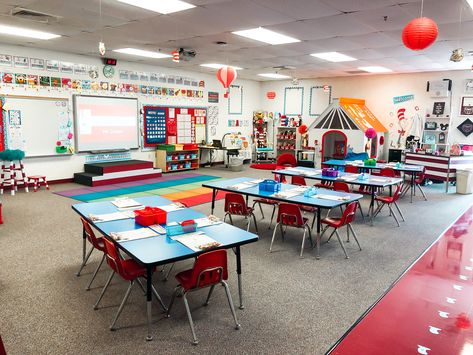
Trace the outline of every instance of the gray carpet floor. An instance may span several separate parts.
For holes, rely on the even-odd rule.
[[[273,253],[268,252],[272,230],[268,230],[270,208],[264,209],[267,216],[263,221],[258,210],[260,240],[242,248],[244,292],[246,309],[236,311],[242,328],[235,331],[223,289],[217,288],[209,306],[202,306],[206,296],[205,291],[191,294],[189,299],[200,343],[196,348],[190,344],[191,336],[183,304],[178,298],[170,319],[164,318],[158,306],[154,305],[153,342],[145,342],[146,326],[145,298],[137,286],[132,293],[118,323],[119,329],[113,332],[108,329],[128,284],[116,276],[103,301],[101,309],[94,311],[92,307],[109,272],[106,265],[99,274],[91,291],[84,290],[100,256],[96,252],[80,278],[74,276],[81,262],[81,225],[78,217],[70,208],[76,201],[55,195],[51,192],[75,188],[74,184],[51,185],[51,190],[26,193],[22,191],[15,196],[2,196],[5,223],[0,228],[0,332],[9,354],[105,354],[256,353],[260,354],[289,353],[323,354],[383,292],[473,201],[473,195],[458,195],[454,193],[444,194],[443,185],[432,185],[425,188],[429,202],[417,197],[411,205],[406,197],[399,203],[407,219],[398,229],[393,219],[385,212],[377,218],[373,227],[358,218],[354,225],[363,248],[360,252],[354,243],[346,244],[351,258],[346,260],[336,239],[321,247],[321,260],[315,260],[315,250],[306,248],[303,259],[299,258],[300,230],[289,231],[284,243],[279,237],[275,243]],[[240,173],[232,173],[222,167],[200,169],[201,173],[226,177],[245,176],[269,178],[270,172],[248,169]],[[168,282],[162,282],[162,274],[156,273],[154,282],[164,300],[168,302],[176,282],[172,275]],[[230,278],[229,283],[236,304],[238,300],[234,256],[229,253]],[[176,264],[173,274],[192,266],[191,260]],[[218,201],[215,213],[223,218],[223,201]],[[194,208],[209,214],[209,203]],[[366,197],[362,203],[366,211],[368,202]]]

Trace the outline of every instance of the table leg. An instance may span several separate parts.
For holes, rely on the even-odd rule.
[[[82,262],[84,262],[86,257],[86,232],[84,226],[83,228],[83,243],[82,258]]]
[[[444,192],[448,193],[449,185],[449,180],[450,170],[447,171],[446,184],[446,191]]]
[[[410,203],[414,202],[413,201],[413,196],[415,185],[414,187],[415,181],[415,176],[416,176],[415,172],[412,172],[411,177],[410,186],[411,184],[410,189],[411,189],[410,194]]]
[[[373,185],[371,188],[371,193],[370,210],[369,208],[370,216],[370,222],[371,226],[373,226],[374,214],[375,196],[375,188]]]
[[[317,207],[317,225],[316,244],[316,258],[317,260],[320,259],[320,241],[321,237],[320,233],[321,231],[321,208],[319,207]]]
[[[239,307],[240,309],[244,309],[243,300],[242,280],[241,277],[241,255],[240,246],[237,246],[235,251],[237,267],[238,288],[240,306]]]
[[[152,312],[152,269],[149,265],[147,268],[147,287],[146,291],[147,307],[147,327],[148,327],[146,339],[148,341],[154,340],[151,334]]]
[[[217,190],[214,188],[212,192],[212,198],[211,209],[211,213],[213,216],[215,206],[215,202],[217,193]]]

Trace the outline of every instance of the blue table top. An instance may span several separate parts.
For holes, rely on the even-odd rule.
[[[117,243],[122,250],[140,263],[147,265],[159,265],[193,257],[201,253],[195,252],[177,241],[174,241],[164,235],[160,235],[155,237],[126,241]],[[214,225],[197,229],[204,231],[208,236],[222,244],[221,248],[229,248],[257,241],[259,236],[225,223]],[[109,236],[111,232],[117,232],[143,228],[143,226],[135,223],[134,219],[125,219],[106,222],[90,222],[94,227],[102,233]],[[105,214],[119,211],[109,200],[105,202],[85,203],[76,204],[71,207],[83,217],[87,217],[91,214]],[[173,221],[178,222],[185,220],[206,217],[202,213],[201,213],[188,208],[167,213],[167,222]],[[161,206],[169,204],[173,202],[159,196],[148,196],[133,199],[147,206]]]
[[[417,165],[405,164],[401,164],[399,168],[394,165],[388,165],[384,163],[378,163],[374,166],[367,166],[363,164],[356,164],[352,161],[340,160],[332,159],[322,162],[323,165],[338,166],[352,165],[360,168],[369,169],[375,169],[390,168],[397,171],[410,172],[423,172],[424,168],[423,166]]]
[[[239,190],[231,189],[230,186],[247,181],[255,180],[254,178],[244,177],[240,178],[220,180],[213,182],[204,183],[202,186],[215,189],[232,192],[241,193],[241,194],[261,198],[267,198],[280,201],[330,209],[342,205],[361,199],[364,195],[358,194],[341,192],[325,189],[317,189],[318,193],[326,195],[345,196],[350,196],[349,200],[340,201],[323,199],[317,198],[317,194],[311,197],[304,197],[303,194],[289,198],[273,197],[274,192],[264,191],[260,191],[258,185],[248,188]],[[281,186],[281,191],[292,189],[300,186],[282,183]]]
[[[340,179],[340,177],[356,177],[360,174],[355,174],[349,173],[339,172],[339,177],[333,177],[323,176],[321,173],[321,169],[316,169],[298,166],[296,169],[307,172],[312,175],[305,174],[289,169],[278,169],[271,172],[277,174],[292,176],[301,176],[305,178],[326,181],[337,181],[344,182],[350,184],[367,186],[380,187],[385,187],[395,185],[403,182],[403,178],[396,178],[380,176],[373,176],[369,175],[369,178],[364,180],[357,180],[359,179],[350,180]]]

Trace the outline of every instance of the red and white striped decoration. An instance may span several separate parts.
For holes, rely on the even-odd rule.
[[[237,73],[235,69],[233,67],[227,66],[219,69],[217,73],[217,78],[222,84],[225,89],[228,89],[229,87],[237,77]],[[229,93],[227,90],[224,95],[225,98],[228,98]]]
[[[172,61],[176,63],[179,63],[180,61],[180,55],[178,50],[176,50],[172,52]]]

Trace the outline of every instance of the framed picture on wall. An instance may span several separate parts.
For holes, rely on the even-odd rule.
[[[463,116],[468,116],[473,115],[473,96],[463,96],[461,100],[460,115]]]

